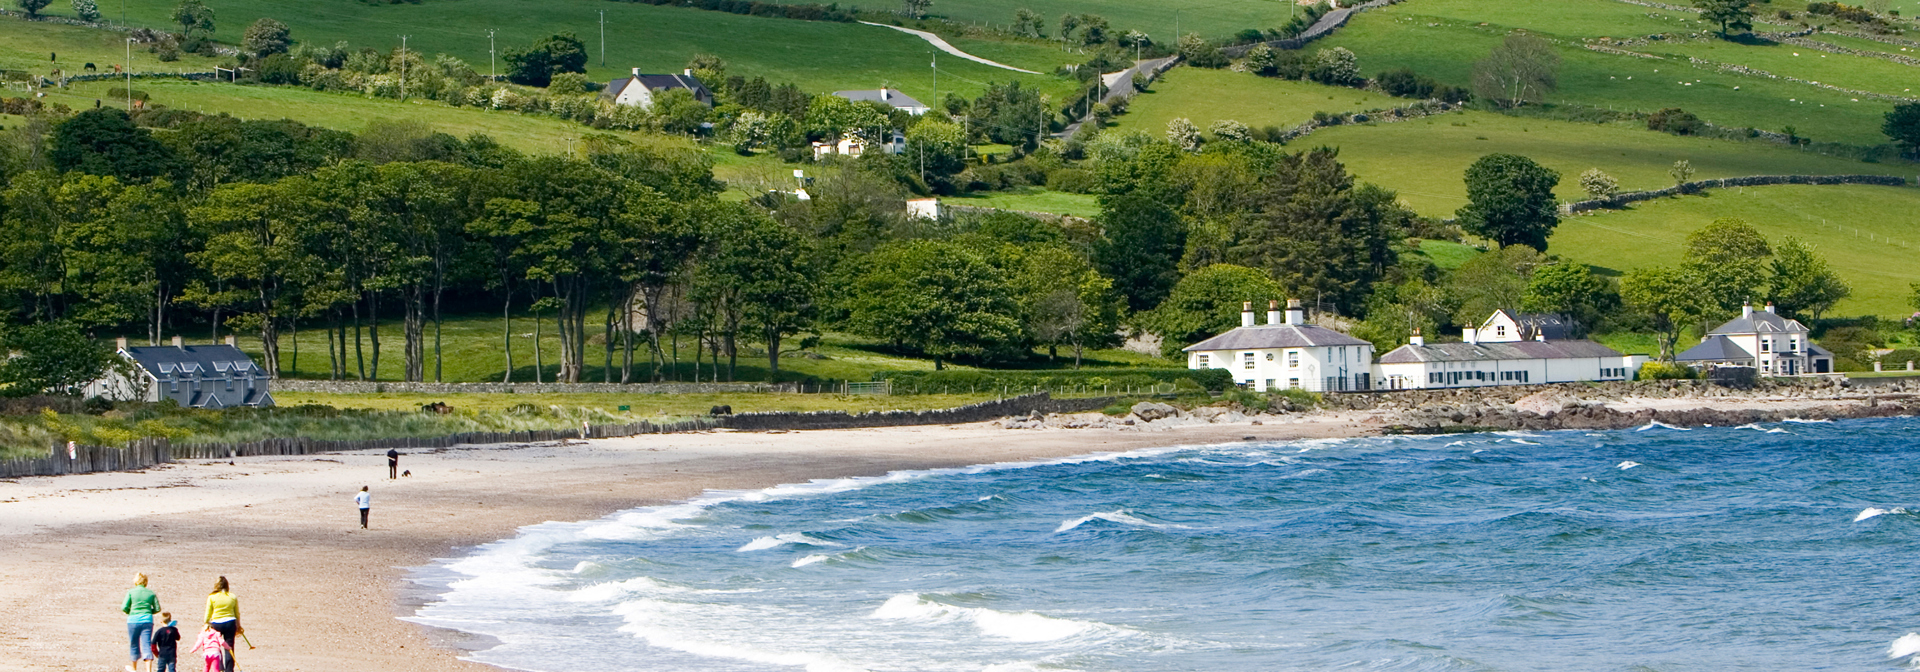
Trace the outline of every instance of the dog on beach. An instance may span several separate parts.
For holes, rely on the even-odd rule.
[[[405,470],[401,473],[401,477],[409,477],[412,475],[411,474],[410,470]]]

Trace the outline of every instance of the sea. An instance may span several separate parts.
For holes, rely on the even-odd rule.
[[[593,521],[542,524],[412,573],[435,597],[408,620],[482,636],[493,644],[466,657],[501,667],[538,672],[1171,671],[1871,670],[1920,668],[1920,458],[1920,420],[1907,418],[1680,429],[1656,424],[1629,430],[1528,432],[1200,445],[793,484],[752,491],[713,492],[681,504],[635,509]]]

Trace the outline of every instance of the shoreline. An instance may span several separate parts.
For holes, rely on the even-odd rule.
[[[19,654],[0,661],[0,670],[114,670],[125,664],[123,617],[115,609],[134,572],[144,572],[187,634],[197,631],[202,598],[216,574],[232,579],[256,650],[240,652],[248,667],[315,672],[347,666],[428,672],[500,670],[458,657],[491,644],[483,637],[401,621],[436,593],[412,581],[413,570],[516,535],[523,526],[544,522],[593,520],[632,508],[682,502],[712,490],[751,490],[818,479],[877,476],[892,472],[1052,459],[1182,445],[1363,437],[1413,429],[1604,429],[1652,421],[1695,425],[1805,418],[1880,417],[1920,413],[1920,402],[1905,394],[1879,400],[1822,396],[1794,398],[1581,399],[1547,389],[1515,400],[1282,414],[1184,413],[1151,422],[1092,424],[1084,414],[969,424],[755,433],[727,431],[641,436],[561,444],[497,445],[409,451],[400,464],[414,476],[389,482],[382,451],[190,461],[141,471],[0,480],[0,542],[14,549],[0,558],[0,643]],[[360,531],[350,497],[362,484],[373,487],[372,530]]]

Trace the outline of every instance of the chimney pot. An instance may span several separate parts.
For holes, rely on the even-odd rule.
[[[1410,345],[1416,346],[1416,347],[1425,345],[1425,341],[1418,328],[1416,326],[1413,330],[1409,340]]]
[[[178,335],[174,335],[171,340],[174,347],[184,349],[184,344],[183,337]]]
[[[1298,299],[1289,299],[1287,302],[1286,319],[1286,324],[1296,326],[1305,325],[1304,310],[1301,303]]]

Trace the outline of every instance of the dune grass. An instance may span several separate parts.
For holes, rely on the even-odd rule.
[[[588,393],[540,394],[340,394],[277,392],[274,397],[284,406],[316,404],[339,408],[381,411],[417,411],[424,405],[440,402],[450,405],[456,413],[469,412],[484,416],[504,414],[523,404],[530,404],[549,417],[588,418],[594,423],[654,421],[703,415],[716,405],[730,405],[736,413],[780,411],[845,411],[853,413],[884,410],[925,410],[956,407],[994,398],[991,394],[942,394],[889,396],[867,395],[759,393],[695,394],[592,394]],[[578,418],[569,425],[554,425],[578,427]]]
[[[1747,221],[1775,243],[1791,235],[1813,245],[1852,287],[1852,297],[1836,306],[1831,315],[1905,316],[1911,313],[1909,283],[1920,282],[1920,232],[1914,225],[1915,202],[1920,198],[1920,188],[1904,187],[1786,185],[1710,191],[1705,194],[1638,203],[1629,209],[1565,218],[1549,242],[1549,251],[1578,261],[1622,272],[1638,267],[1677,265],[1686,235],[1720,217],[1736,217]]]
[[[813,93],[893,86],[915,97],[930,96],[931,84],[927,64],[933,47],[919,38],[885,28],[848,23],[817,22],[747,16],[687,8],[594,0],[431,0],[420,3],[313,2],[304,0],[207,0],[218,18],[217,40],[234,44],[249,23],[268,16],[289,25],[296,40],[325,44],[344,40],[356,48],[388,49],[400,46],[400,35],[409,35],[408,46],[423,53],[445,53],[460,57],[481,72],[488,72],[488,30],[496,30],[494,48],[499,52],[524,47],[549,34],[569,30],[583,40],[589,53],[588,74],[601,82],[627,74],[634,66],[649,72],[679,72],[691,56],[706,52],[728,60],[731,74],[760,75],[774,82],[792,82]],[[953,58],[940,66],[957,77],[940,88],[975,96],[987,82],[1029,77],[1028,83],[1063,91],[1072,89],[1060,78],[1020,74]],[[133,25],[167,26],[175,0],[128,0]],[[600,13],[605,10],[605,64],[601,64]],[[56,13],[72,13],[65,3],[55,3]]]

